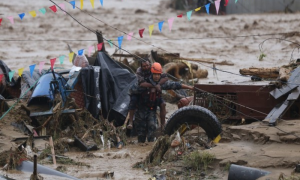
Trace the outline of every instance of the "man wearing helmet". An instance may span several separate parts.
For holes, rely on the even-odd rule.
[[[162,66],[158,63],[153,63],[151,70],[152,75],[148,78],[144,80],[152,85],[152,87],[143,87],[139,86],[138,88],[140,93],[137,109],[135,113],[135,125],[138,137],[138,143],[144,143],[147,137],[148,142],[154,142],[154,133],[156,129],[156,109],[160,104],[162,102],[161,91],[158,91],[155,87],[161,79],[162,71]],[[185,85],[178,82],[171,81],[167,81],[161,85],[161,89],[165,90],[187,89],[194,90],[194,87]],[[165,122],[163,118],[161,121],[162,130],[164,128]]]
[[[138,81],[138,85],[142,87],[149,88],[154,87],[157,89],[155,90],[161,91],[161,85],[167,81],[168,79],[167,75],[166,74],[162,74],[159,83],[152,84],[146,81],[151,75],[151,70],[150,72],[151,65],[149,59],[147,59],[141,62],[141,67],[138,68],[136,72],[137,79]],[[127,129],[132,129],[134,112],[135,112],[136,109],[139,96],[139,93],[137,92],[131,92],[130,98],[129,111],[129,120],[128,124]],[[165,119],[166,109],[166,105],[164,101],[161,101],[160,104],[160,117],[161,119]]]

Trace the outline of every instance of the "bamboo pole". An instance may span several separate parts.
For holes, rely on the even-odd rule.
[[[49,141],[49,145],[50,143],[51,150],[53,161],[54,166],[56,166],[56,160],[54,148],[52,136],[50,136]]]

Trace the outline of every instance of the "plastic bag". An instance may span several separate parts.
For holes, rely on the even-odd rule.
[[[74,60],[73,64],[78,67],[86,67],[90,64],[89,63],[85,55],[77,55]]]
[[[180,145],[182,141],[180,135],[178,131],[177,130],[176,135],[174,139],[171,143],[171,147],[176,147]]]

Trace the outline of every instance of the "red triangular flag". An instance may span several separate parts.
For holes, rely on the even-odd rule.
[[[225,0],[225,2],[224,6],[227,6],[228,5],[228,1],[230,0]]]
[[[140,37],[143,38],[143,33],[145,29],[145,28],[141,29],[140,28],[139,33]]]
[[[98,51],[102,51],[101,50],[103,46],[103,42],[98,44],[97,45]]]
[[[49,7],[53,12],[57,12],[57,9],[55,5]]]
[[[53,67],[55,63],[56,59],[57,58],[52,58],[54,59],[50,59],[51,68],[53,71]]]
[[[1,17],[0,21],[0,25],[1,25],[2,19]]]
[[[0,82],[1,84],[4,74],[0,74]]]
[[[176,17],[181,18],[183,17],[183,14],[181,14]]]

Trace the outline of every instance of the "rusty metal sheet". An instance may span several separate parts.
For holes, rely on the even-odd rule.
[[[286,94],[300,85],[300,67],[299,67],[295,69],[292,73],[288,81],[287,85],[283,86],[282,88],[278,88],[270,92],[271,95],[276,99],[277,99]]]

